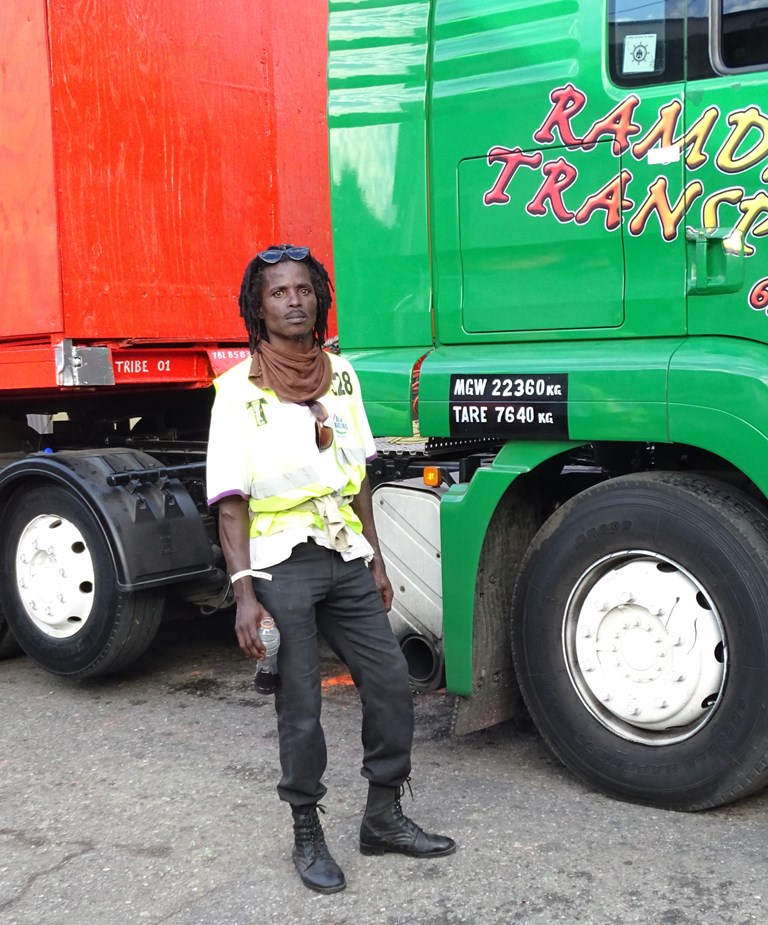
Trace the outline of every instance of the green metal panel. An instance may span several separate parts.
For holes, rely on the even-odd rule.
[[[726,458],[751,479],[768,498],[768,347],[731,338],[701,337],[691,339],[684,343],[672,358],[669,380],[669,427],[671,441],[702,447]]]
[[[369,421],[375,434],[390,436],[412,436],[414,428],[412,381],[412,370],[425,353],[424,347],[402,349],[390,348],[382,350],[345,350],[344,355],[352,363],[359,378]]]
[[[618,328],[624,321],[622,232],[608,233],[594,221],[582,226],[572,222],[543,221],[528,215],[525,208],[534,198],[541,185],[541,174],[528,168],[505,190],[508,202],[485,207],[482,202],[490,181],[487,157],[469,157],[460,162],[457,170],[460,247],[462,267],[462,322],[467,334],[507,331],[517,333],[539,330]],[[593,152],[569,152],[562,145],[548,152],[548,158],[567,159],[574,169],[589,170],[601,162],[605,176],[611,176],[613,156],[608,143],[600,143]],[[569,281],[566,299],[562,286],[552,284],[558,278]],[[537,151],[529,149],[528,156],[540,156]]]
[[[422,431],[431,435],[482,436],[493,430],[499,408],[532,408],[535,415],[547,410],[557,396],[505,397],[502,389],[495,389],[499,396],[494,397],[493,381],[507,382],[509,377],[557,374],[567,377],[566,428],[553,434],[557,440],[563,436],[578,440],[618,440],[667,441],[667,372],[670,359],[680,344],[680,339],[660,338],[616,342],[594,341],[583,343],[525,344],[440,347],[428,356],[420,369],[419,416]],[[475,397],[474,406],[487,406],[486,420],[467,424],[460,433],[451,425],[456,423],[456,409],[468,401],[451,394],[451,378],[458,369],[465,375],[488,379],[483,394]],[[522,424],[502,427],[500,433],[513,438],[544,437],[548,427],[529,427],[524,420]]]
[[[765,71],[699,78],[692,82],[687,103],[680,80],[619,88],[608,79],[606,4],[597,0],[444,0],[403,3],[348,0],[331,4],[329,109],[335,249],[342,348],[354,349],[377,429],[405,430],[412,354],[381,355],[389,347],[432,346],[432,286],[438,351],[424,367],[421,433],[445,435],[449,413],[444,382],[431,389],[432,378],[476,361],[466,348],[505,344],[508,355],[482,353],[475,366],[490,372],[555,369],[571,373],[569,424],[581,438],[601,439],[609,423],[614,439],[663,439],[660,411],[664,381],[656,374],[649,390],[646,381],[671,348],[664,343],[645,372],[630,361],[633,351],[645,357],[644,339],[691,334],[721,334],[765,342],[768,323],[768,266],[761,239],[767,235],[768,117],[759,106],[765,94]],[[727,230],[736,223],[744,232],[745,255],[726,253]],[[681,56],[683,19],[668,22],[669,54]],[[582,403],[578,390],[598,377],[600,398]],[[573,343],[572,351],[553,352],[555,341]]]
[[[697,80],[689,86],[686,103],[687,124],[699,122],[705,126],[702,136],[701,153],[689,150],[685,167],[691,183],[701,183],[704,192],[688,219],[690,228],[705,231],[720,228],[726,232],[736,228],[737,236],[689,243],[692,262],[697,248],[706,252],[704,267],[688,300],[691,334],[726,334],[757,341],[768,342],[768,243],[764,240],[768,230],[768,113],[766,106],[768,78],[765,72],[739,74],[738,82],[722,77]],[[741,265],[741,274],[736,276],[733,287],[724,287],[719,278],[727,260]],[[727,255],[728,245],[736,254]]]
[[[340,342],[343,348],[432,345],[431,294],[426,182],[426,118],[428,31],[430,4],[425,0],[410,2],[359,0],[359,2],[331,2],[329,28],[329,125],[334,253]]]

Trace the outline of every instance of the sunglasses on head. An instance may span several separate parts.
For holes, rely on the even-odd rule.
[[[290,245],[281,245],[276,247],[272,247],[257,254],[258,258],[262,261],[271,264],[279,262],[284,256],[288,256],[292,260],[299,261],[303,260],[309,255],[310,251],[309,247],[297,247]]]
[[[325,423],[329,415],[327,410],[319,401],[312,401],[307,404],[315,419],[316,425],[316,442],[319,450],[324,450],[328,449],[332,446],[334,438],[334,432],[333,428]]]

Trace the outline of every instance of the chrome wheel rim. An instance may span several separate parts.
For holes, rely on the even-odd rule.
[[[48,636],[60,639],[68,638],[81,631],[92,613],[95,581],[93,559],[84,536],[75,524],[58,515],[44,514],[36,517],[25,527],[19,539],[16,554],[16,584],[20,600],[28,617],[37,629]]]
[[[694,576],[674,560],[645,550],[624,550],[596,560],[578,579],[566,604],[562,634],[563,653],[570,680],[584,707],[606,728],[623,739],[658,746],[673,744],[694,736],[714,715],[722,698],[728,672],[728,653],[723,623],[711,598]]]

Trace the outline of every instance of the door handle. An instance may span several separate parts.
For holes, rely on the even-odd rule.
[[[745,279],[744,237],[741,231],[731,228],[708,228],[698,229],[686,227],[686,238],[688,251],[687,272],[687,294],[692,295],[704,295],[735,292],[743,287]]]

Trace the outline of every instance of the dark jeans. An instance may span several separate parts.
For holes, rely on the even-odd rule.
[[[327,791],[321,779],[326,768],[327,750],[321,723],[321,676],[317,640],[318,630],[338,657],[347,665],[362,702],[363,776],[376,785],[397,787],[410,775],[413,728],[413,707],[406,662],[393,635],[381,599],[365,563],[359,559],[346,563],[338,553],[324,548],[310,541],[297,546],[288,560],[267,569],[273,580],[254,579],[257,596],[274,618],[282,636],[278,657],[279,683],[275,701],[277,714],[282,777],[278,785],[279,798],[295,805],[316,803]]]

